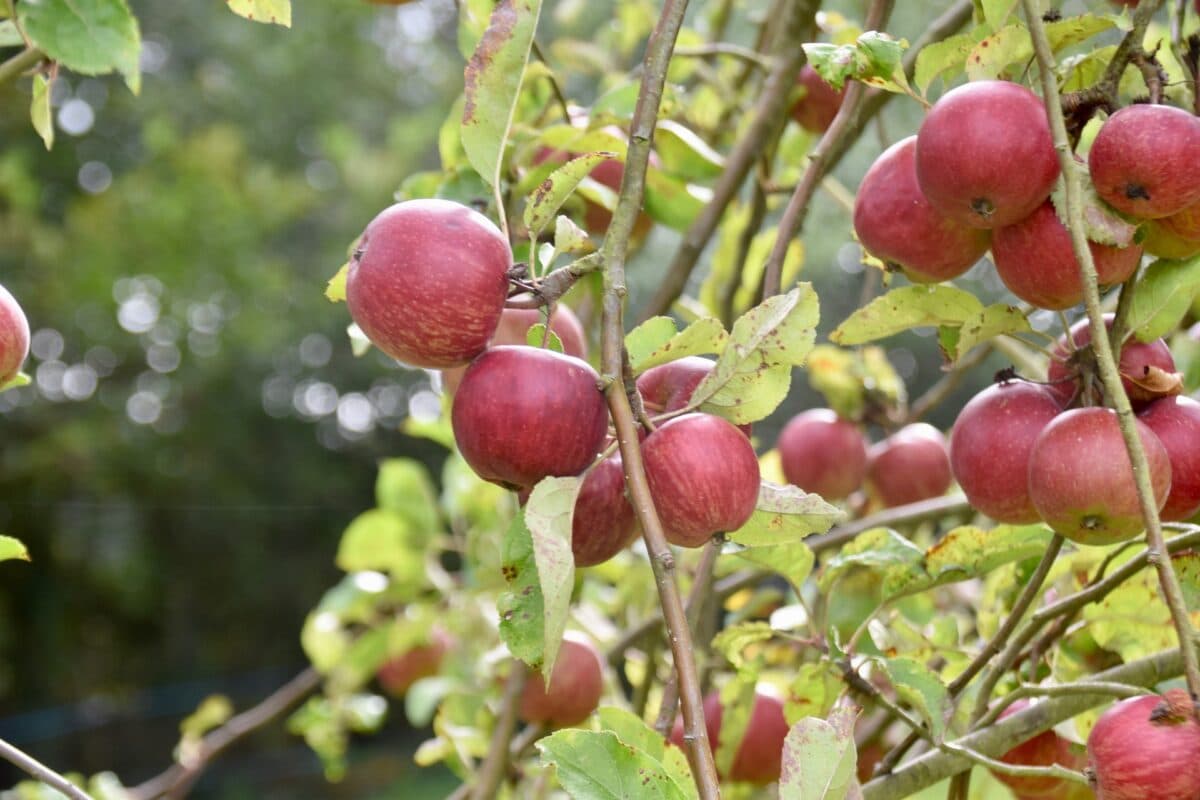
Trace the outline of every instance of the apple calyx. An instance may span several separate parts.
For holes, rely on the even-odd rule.
[[[1187,690],[1181,689],[1172,689],[1163,693],[1161,702],[1151,710],[1149,717],[1150,722],[1161,725],[1181,725],[1190,721],[1195,722],[1200,711],[1200,706],[1194,702]]]

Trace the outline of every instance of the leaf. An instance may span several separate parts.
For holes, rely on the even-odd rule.
[[[500,181],[502,155],[509,136],[522,79],[528,60],[542,4],[540,0],[499,0],[491,14],[489,23],[467,65],[465,72],[465,96],[461,131],[462,145],[472,166],[487,183],[494,186]]]
[[[945,732],[947,716],[952,709],[948,689],[938,676],[923,664],[913,659],[902,657],[893,659],[886,659],[882,661],[899,698],[913,707],[925,721],[935,741],[942,741]]]
[[[556,254],[569,254],[584,255],[594,252],[596,248],[589,235],[572,220],[568,216],[560,215],[555,219],[554,249]]]
[[[946,325],[957,327],[980,314],[984,309],[979,300],[966,291],[945,285],[909,286],[892,290],[855,311],[830,334],[830,340],[842,345],[853,345],[888,337],[913,328]]]
[[[589,731],[577,729],[563,729],[541,739],[536,744],[544,764],[556,766],[558,780],[574,800],[687,800],[687,796],[658,761],[622,741],[611,731]]]
[[[902,56],[908,46],[908,42],[877,31],[868,31],[861,34],[853,44],[840,45],[821,43],[806,43],[802,45],[809,62],[819,75],[836,90],[841,90],[847,79],[857,80],[892,91],[905,92],[907,85],[902,66]]]
[[[690,356],[720,353],[726,345],[728,335],[719,320],[707,316],[694,322],[681,331],[664,340],[660,339],[651,350],[640,349],[638,359],[630,352],[631,365],[636,376],[649,368]],[[657,322],[659,334],[665,332],[666,327]],[[654,320],[648,320],[640,328]]]
[[[24,45],[24,40],[14,22],[9,19],[0,21],[0,47],[12,47]]]
[[[124,0],[26,0],[17,5],[17,15],[20,26],[36,47],[44,52],[52,59],[80,74],[97,75],[116,71],[121,73],[130,89],[136,94],[140,91],[139,61],[141,46],[138,24]]]
[[[532,537],[523,514],[517,514],[512,520],[502,546],[502,570],[509,587],[496,601],[500,619],[500,636],[512,654],[535,669],[541,669],[545,640],[543,602],[534,554]]]
[[[1128,324],[1140,341],[1149,342],[1164,335],[1178,326],[1189,310],[1193,300],[1200,291],[1200,254],[1187,259],[1178,261],[1161,259],[1150,264],[1136,283]]]
[[[51,80],[44,75],[34,75],[30,111],[31,123],[34,129],[42,139],[47,150],[52,148],[55,135],[51,105]]]
[[[663,119],[656,124],[654,140],[655,151],[661,159],[666,172],[687,180],[704,180],[714,178],[720,175],[724,168],[724,158],[693,131],[680,123],[669,119]]]
[[[375,485],[376,505],[381,509],[399,514],[418,532],[432,535],[441,528],[436,489],[425,466],[417,460],[409,458],[394,458],[381,461]]]
[[[337,567],[347,572],[378,570],[391,576],[397,589],[408,596],[413,596],[428,583],[424,563],[424,543],[433,532],[415,529],[404,516],[384,509],[371,509],[359,515],[347,528],[340,541],[336,558]]]
[[[665,315],[651,318],[640,324],[627,334],[625,338],[625,346],[636,374],[637,370],[636,366],[648,358],[651,354],[660,349],[678,333],[675,320]]]
[[[813,534],[827,532],[835,523],[844,519],[845,513],[816,494],[809,494],[794,486],[782,486],[763,481],[760,486],[758,503],[749,521],[736,531],[729,533],[729,540],[749,547],[756,546],[788,544]]]
[[[841,576],[855,567],[864,567],[881,575],[897,574],[908,575],[920,572],[924,552],[894,531],[886,528],[874,528],[859,535],[823,566],[818,582],[819,590],[827,594]]]
[[[847,349],[831,345],[816,345],[805,363],[810,385],[825,397],[826,405],[843,418],[851,420],[861,419],[868,408],[883,410],[886,415],[904,410],[907,404],[907,391],[904,383],[887,358],[886,352],[879,346],[871,346]]]
[[[987,307],[971,318],[964,321],[960,327],[949,329],[956,332],[949,346],[942,349],[948,362],[955,363],[975,347],[999,335],[1026,332],[1032,329],[1028,320],[1018,307],[998,303]]]
[[[540,348],[544,345],[546,349],[563,354],[564,348],[560,338],[553,330],[548,330],[546,324],[539,322],[530,327],[526,334],[526,344],[530,346]]]
[[[544,637],[540,670],[546,675],[552,675],[555,661],[566,625],[575,573],[572,546],[572,522],[575,503],[584,479],[577,477],[550,477],[542,480],[534,488],[524,509],[525,522],[531,535],[534,558],[543,604],[543,625]]]
[[[0,535],[0,562],[7,560],[16,560],[31,561],[27,548],[18,540],[11,537]]]
[[[851,728],[837,727],[821,719],[810,717],[801,720],[791,727],[784,741],[779,792],[779,800],[844,800],[855,777],[857,754]]]
[[[706,205],[711,195],[709,190],[696,187],[670,176],[658,169],[651,167],[647,169],[644,200],[645,211],[653,219],[675,230],[684,231],[689,227]]]
[[[1070,168],[1079,174],[1079,183],[1083,188],[1083,218],[1085,234],[1089,241],[1120,248],[1128,247],[1133,243],[1137,232],[1137,226],[1127,221],[1112,210],[1110,206],[1101,200],[1095,189],[1086,165],[1080,161],[1074,159]],[[1064,177],[1060,176],[1051,195],[1051,200],[1058,218],[1064,227],[1068,227],[1068,216],[1066,212],[1065,181]]]
[[[622,708],[608,706],[597,709],[601,729],[616,734],[621,741],[656,760],[661,761],[666,745],[664,738],[635,714]]]
[[[783,544],[748,547],[736,553],[738,557],[773,571],[784,577],[794,586],[800,587],[812,572],[815,557],[810,548],[802,542],[788,542]]]
[[[751,645],[771,639],[773,635],[772,629],[768,623],[760,621],[750,621],[729,626],[716,635],[712,641],[712,649],[718,652],[732,665],[739,670],[746,666],[747,661],[743,654],[744,650]]]
[[[349,261],[340,267],[333,277],[331,277],[327,283],[324,294],[327,299],[333,303],[346,301],[346,285],[348,274]]]
[[[733,680],[728,681],[721,687],[719,697],[722,713],[720,733],[714,755],[718,774],[728,774],[739,750],[747,730],[754,705],[760,665],[757,659],[754,663],[746,662],[739,666]]]
[[[986,23],[994,30],[999,30],[1005,23],[1017,4],[1016,0],[982,0],[983,15]]]
[[[946,72],[960,70],[976,44],[974,39],[969,33],[955,35],[941,41],[928,44],[918,52],[914,73],[914,82],[922,95],[926,94],[929,87],[936,78]]]
[[[801,664],[789,688],[784,708],[786,720],[791,724],[805,717],[824,717],[832,708],[843,691],[845,686],[840,670],[828,660]]]
[[[233,706],[229,698],[223,695],[211,695],[203,700],[196,710],[180,723],[180,731],[185,738],[198,739],[211,730],[223,724],[231,718],[234,712]]]
[[[719,415],[736,424],[754,422],[770,414],[786,396],[790,383],[791,368],[803,364],[815,341],[815,328],[819,318],[818,301],[810,283],[802,283],[787,293],[770,298],[740,317],[734,324],[729,340],[709,375],[697,386],[690,399],[690,406],[700,405],[701,410]]]
[[[597,165],[615,157],[615,153],[602,151],[589,153],[573,158],[551,172],[527,199],[524,215],[524,223],[533,235],[540,237],[540,233],[554,218],[561,206],[579,184]]]
[[[292,12],[290,0],[226,0],[227,4],[232,12],[253,21],[275,24],[287,28],[291,28],[291,16]]]
[[[1027,29],[1018,22],[1007,26],[979,42],[967,59],[966,70],[970,81],[1000,77],[1010,65],[1024,64],[1033,58],[1033,46]],[[1045,28],[1052,50],[1056,51],[1084,41],[1097,34],[1115,27],[1115,22],[1109,17],[1082,15],[1047,23]]]

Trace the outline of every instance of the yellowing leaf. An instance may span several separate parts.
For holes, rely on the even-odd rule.
[[[285,27],[291,28],[291,0],[226,0],[228,6],[234,13],[252,21],[275,24]]]

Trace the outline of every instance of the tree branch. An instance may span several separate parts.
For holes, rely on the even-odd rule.
[[[1044,27],[1032,0],[1022,0],[1041,73],[1045,103],[1066,184],[1066,208],[1067,222],[1082,279],[1093,348],[1107,395],[1115,407],[1121,431],[1132,466],[1152,561],[1179,640],[1189,690],[1194,702],[1200,702],[1200,664],[1195,647],[1195,636],[1178,579],[1166,550],[1146,456],[1108,338],[1100,302],[1097,276],[1083,221],[1082,191],[1059,100],[1054,58]],[[1135,31],[1146,24],[1163,0],[1143,0],[1135,14]],[[1141,38],[1128,45],[1133,31],[1121,42],[1110,69],[1122,52],[1136,46],[1140,52]]]
[[[42,783],[57,790],[73,800],[92,800],[90,795],[44,764],[0,738],[0,757],[11,763]]]
[[[29,47],[0,64],[0,86],[14,80],[22,74],[39,63],[45,56],[41,51],[35,48]]]
[[[471,800],[491,800],[499,795],[499,789],[507,772],[511,742],[517,723],[518,709],[525,684],[529,675],[524,663],[514,657],[501,702],[500,714],[497,719],[485,760],[477,772],[470,796]]]

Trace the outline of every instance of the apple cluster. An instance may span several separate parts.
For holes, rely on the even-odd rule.
[[[854,230],[866,250],[919,283],[942,282],[962,275],[990,248],[998,276],[1017,297],[1039,308],[1061,310],[1081,303],[1084,289],[1069,234],[1049,197],[1061,171],[1042,101],[1028,89],[1006,80],[981,80],[950,90],[933,106],[916,135],[895,143],[874,162],[861,183],[854,209]],[[1200,250],[1200,118],[1167,105],[1134,105],[1115,112],[1097,133],[1086,163],[1098,196],[1115,211],[1146,224],[1145,248],[1154,254],[1178,258]],[[1140,263],[1144,245],[1131,243],[1122,247],[1089,242],[1101,286],[1113,285],[1129,279]]]
[[[1070,407],[1096,394],[1089,328],[1084,320],[1061,338],[1053,350],[1047,385],[1010,379],[985,388],[964,406],[951,433],[950,452],[953,475],[974,507],[997,521],[1021,525],[1041,520],[1067,538],[1084,545],[1103,545],[1129,540],[1144,529],[1133,473],[1114,410],[1098,406]],[[1151,481],[1163,520],[1183,521],[1200,511],[1200,402],[1178,394],[1180,387],[1171,353],[1162,339],[1146,343],[1131,340],[1120,349],[1119,366],[1124,386],[1136,413],[1135,424],[1148,458]]]
[[[894,507],[943,495],[953,483],[946,438],[939,430],[925,423],[910,423],[874,445],[869,445],[861,428],[854,422],[841,418],[831,409],[817,408],[802,412],[791,419],[782,430],[777,445],[783,472],[788,482],[810,493],[815,493],[830,501],[844,500],[865,485],[869,496],[884,507]]]
[[[17,301],[4,286],[0,285],[0,388],[16,377],[29,353],[30,343],[30,330],[26,316]]]

